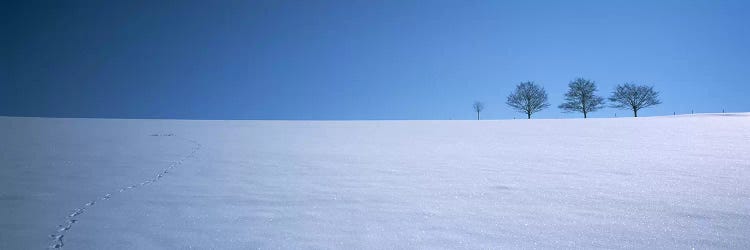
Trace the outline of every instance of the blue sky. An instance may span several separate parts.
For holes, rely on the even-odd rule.
[[[631,82],[653,85],[662,92],[663,105],[639,112],[644,116],[694,112],[750,111],[750,2],[744,1],[218,1],[59,1],[3,3],[0,73],[0,115],[64,117],[219,119],[473,119],[472,101],[485,101],[484,119],[509,119],[523,116],[504,105],[505,98],[520,81],[534,81],[547,89],[552,106],[535,116],[539,118],[581,117],[581,114],[564,114],[556,106],[562,101],[567,83],[578,76],[597,81],[601,95],[608,96],[616,84]],[[630,112],[608,108],[594,113],[590,117],[623,116]]]

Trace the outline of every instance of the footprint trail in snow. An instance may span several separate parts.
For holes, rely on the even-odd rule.
[[[65,219],[63,224],[58,225],[55,233],[50,235],[51,242],[48,249],[58,249],[63,248],[64,244],[63,239],[65,237],[65,233],[71,229],[75,223],[76,223],[80,220],[76,219],[89,209],[93,207],[101,201],[110,200],[115,192],[110,192],[96,199],[90,201],[77,208],[73,209],[69,215]],[[200,149],[203,146],[195,140],[179,137],[171,133],[167,134],[151,134],[151,136],[165,136],[178,138],[184,140],[193,144],[191,152],[178,160],[173,162],[166,168],[158,172],[156,176],[152,178],[139,182],[136,184],[126,186],[118,189],[116,193],[120,193],[133,190],[137,188],[155,183],[164,177],[173,169],[180,165],[186,160],[193,158]]]

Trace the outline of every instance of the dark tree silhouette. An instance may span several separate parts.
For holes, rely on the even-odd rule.
[[[595,82],[581,78],[578,78],[569,83],[569,89],[565,96],[565,102],[558,107],[566,112],[581,112],[586,119],[588,113],[596,111],[602,108],[604,104],[604,98],[596,95],[597,88]]]
[[[640,85],[626,83],[622,85],[617,85],[615,90],[609,100],[614,104],[610,105],[614,108],[623,109],[629,109],[633,111],[634,117],[638,117],[638,111],[641,109],[660,104],[659,96],[659,92],[655,91],[652,86]]]
[[[522,82],[516,86],[515,91],[510,94],[507,98],[506,104],[508,105],[517,111],[527,115],[527,119],[530,119],[532,114],[542,110],[549,106],[547,94],[543,87],[538,86],[532,82]]]
[[[475,101],[473,105],[473,108],[474,110],[477,114],[477,120],[480,120],[480,113],[484,108],[484,104],[482,102],[476,101]]]

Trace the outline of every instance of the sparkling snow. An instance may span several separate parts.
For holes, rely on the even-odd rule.
[[[249,249],[322,249],[456,249],[580,248],[679,249],[750,249],[750,113],[598,119],[473,121],[211,121],[0,118],[0,249],[40,249],[59,246],[64,249]]]

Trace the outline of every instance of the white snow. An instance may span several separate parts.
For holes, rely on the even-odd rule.
[[[0,249],[41,249],[62,243],[63,249],[278,249],[440,249],[620,248],[685,249],[750,249],[750,114],[746,113],[654,117],[597,119],[475,121],[217,121],[0,118]]]

